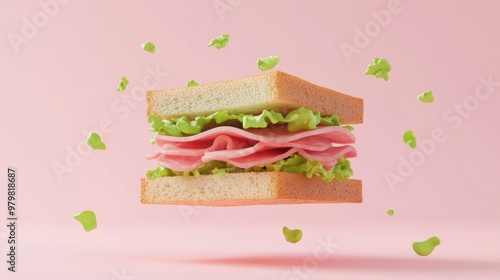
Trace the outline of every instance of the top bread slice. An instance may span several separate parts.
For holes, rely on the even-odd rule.
[[[358,124],[363,122],[363,100],[358,98],[316,85],[291,75],[279,71],[275,71],[260,75],[196,86],[163,90],[147,91],[146,96],[148,105],[147,115],[155,115],[161,118],[171,118],[185,116],[191,118],[208,115],[217,111],[224,110],[234,114],[259,114],[264,110],[273,110],[284,115],[300,107],[305,107],[311,110],[320,112],[323,117],[335,114],[339,117],[341,124]]]

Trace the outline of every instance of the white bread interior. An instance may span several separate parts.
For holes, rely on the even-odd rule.
[[[198,178],[178,176],[172,177],[164,177],[152,180],[141,179],[141,204],[157,204],[219,206],[234,206],[280,204],[327,203],[362,203],[362,181],[351,179],[340,182],[334,181],[328,183],[317,177],[309,178],[301,174],[282,172],[249,172],[247,173],[232,173],[217,177],[210,175],[202,175]]]
[[[196,86],[154,91],[147,91],[146,96],[148,105],[147,115],[156,115],[161,118],[168,118],[184,116],[192,118],[207,115],[220,110],[226,110],[230,113],[260,114],[264,109],[273,110],[284,115],[297,108],[304,107],[314,111],[318,111],[324,116],[337,114],[342,125],[349,124],[358,124],[363,122],[363,100],[326,88],[319,86],[280,71],[274,71],[260,75]]]

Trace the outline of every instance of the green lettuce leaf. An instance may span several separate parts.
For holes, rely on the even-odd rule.
[[[149,170],[146,174],[147,179],[153,179],[170,176],[182,176],[186,177],[192,175],[196,177],[213,174],[216,178],[229,173],[250,172],[255,172],[278,171],[303,174],[309,178],[318,177],[329,183],[334,180],[341,181],[348,179],[353,173],[348,160],[343,157],[339,158],[334,168],[330,170],[326,170],[322,164],[313,160],[305,158],[298,154],[294,154],[289,157],[272,163],[260,165],[245,169],[237,167],[229,163],[221,161],[211,161],[204,164],[195,170],[182,172],[174,171],[170,169],[162,167],[158,167],[153,170]]]
[[[340,126],[340,122],[337,115],[322,117],[319,112],[314,112],[306,108],[302,107],[292,111],[284,117],[282,114],[269,110],[264,110],[260,115],[244,114],[233,114],[229,113],[225,110],[216,112],[207,116],[200,116],[193,119],[189,119],[184,116],[179,118],[165,119],[161,120],[158,116],[152,115],[148,117],[148,121],[151,125],[150,131],[156,132],[161,135],[182,136],[194,135],[199,133],[203,130],[204,126],[213,121],[217,124],[220,124],[230,120],[235,120],[239,121],[244,129],[253,128],[264,128],[271,124],[287,124],[288,131],[313,130],[319,125],[334,126]]]

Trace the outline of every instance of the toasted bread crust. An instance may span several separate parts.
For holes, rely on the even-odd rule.
[[[337,114],[342,124],[357,124],[363,122],[363,100],[358,98],[316,85],[280,71],[276,71],[255,76],[190,87],[151,91],[146,92],[147,106],[147,115],[156,115],[161,118],[168,118],[184,116],[193,118],[197,116],[208,115],[216,111],[223,110],[233,113],[258,114],[264,110],[272,110],[286,115],[291,111],[300,107],[305,107],[314,111],[318,111],[323,115],[330,115]]]
[[[234,206],[257,205],[287,204],[322,203],[362,203],[362,181],[352,179],[339,182],[334,181],[329,183],[323,181],[319,178],[308,178],[300,174],[281,172],[248,172],[246,173],[232,173],[217,177],[210,175],[202,175],[198,178],[192,177],[185,178],[181,176],[160,178],[152,180],[141,178],[141,203],[146,204],[198,205],[211,206]]]

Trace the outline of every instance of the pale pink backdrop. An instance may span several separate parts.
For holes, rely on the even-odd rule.
[[[499,4],[494,1],[419,1],[403,0],[351,1],[278,1],[218,0],[190,1],[119,1],[45,0],[37,1],[1,1],[0,111],[2,123],[0,180],[6,186],[6,167],[18,169],[18,273],[9,273],[5,262],[7,227],[0,225],[0,273],[3,279],[198,279],[334,279],[500,279],[500,203],[498,127],[500,102],[500,67]],[[355,126],[359,157],[351,161],[357,178],[364,180],[364,202],[360,204],[273,206],[225,208],[185,208],[139,204],[139,179],[155,164],[144,159],[145,154],[152,152],[142,89],[181,87],[190,79],[205,83],[259,74],[255,58],[276,54],[282,59],[276,69],[365,100],[365,124]],[[432,138],[433,131],[441,131],[441,141],[425,154],[418,154],[402,143],[402,133],[411,128],[421,143]],[[387,57],[393,68],[388,82],[363,74],[368,63],[377,56]],[[69,155],[86,149],[78,144],[94,129],[100,129],[108,150],[90,152],[82,156]],[[411,249],[411,243],[437,234],[443,243],[427,258],[418,257]],[[98,217],[98,228],[87,234],[71,216],[85,209],[92,209]],[[304,240],[292,245],[283,241],[281,226],[303,229]],[[325,261],[314,254],[326,237],[338,243]],[[224,49],[206,48],[210,39],[224,33],[230,34],[230,41]],[[426,90],[434,90],[435,104],[420,104],[415,97]],[[0,192],[1,225],[6,223],[6,190]],[[117,93],[115,89],[122,74],[131,80],[126,92]],[[156,44],[155,55],[142,51],[139,44],[149,40]],[[66,173],[57,175],[53,165],[66,165],[71,158]],[[398,171],[401,162],[413,160],[409,169]],[[386,175],[400,176],[398,182],[388,183]],[[390,207],[396,211],[393,217],[385,213]],[[486,88],[480,80],[493,80]],[[453,112],[465,104],[466,112]],[[291,273],[293,266],[302,269]]]

